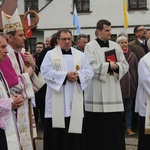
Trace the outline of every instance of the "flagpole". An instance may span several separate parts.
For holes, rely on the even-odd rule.
[[[73,37],[73,41],[74,39],[75,29],[74,31],[75,27],[75,25],[73,23],[73,31],[72,33]],[[73,16],[74,14],[74,7],[75,3],[73,3]]]

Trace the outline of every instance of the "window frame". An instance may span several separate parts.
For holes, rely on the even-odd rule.
[[[128,42],[130,42],[136,39],[136,36],[133,34],[128,34]],[[116,42],[117,36],[117,34],[111,34],[111,40],[115,42]]]
[[[139,5],[139,1],[141,0],[136,0],[137,4],[137,6],[135,8],[131,7],[130,2],[131,4],[131,0],[128,0],[128,6],[129,10],[147,10],[147,0],[145,0],[145,7],[140,7]]]
[[[73,0],[73,4],[75,4],[76,6],[77,12],[78,12],[81,13],[79,12],[83,13],[90,12],[90,0]],[[84,10],[84,8],[85,6],[83,5],[87,4],[88,5],[88,9],[86,10]],[[81,9],[79,9],[79,5],[80,7]],[[86,1],[87,1],[87,2],[86,3]],[[73,6],[74,6],[75,5],[73,5]],[[82,6],[80,6],[80,5],[81,5]]]
[[[115,42],[116,42],[117,36],[117,34],[111,34],[111,40]]]
[[[128,42],[134,41],[136,38],[137,37],[133,34],[128,34]]]
[[[28,10],[28,8],[29,8],[36,11],[37,13],[39,9],[38,2],[38,0],[25,0],[24,2],[25,12],[29,11]],[[30,4],[32,5],[28,6],[30,2]],[[35,4],[36,2],[36,6]]]
[[[27,42],[29,47],[30,47],[30,53],[34,55],[36,52],[36,48],[37,38],[33,37],[34,38],[27,38]]]

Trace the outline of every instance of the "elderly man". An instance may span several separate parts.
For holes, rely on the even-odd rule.
[[[85,45],[88,43],[88,39],[87,35],[83,34],[79,34],[77,37],[76,42],[77,49],[83,52],[84,52]]]
[[[85,120],[86,150],[100,150],[98,149],[107,150],[125,150],[124,128],[123,127],[123,118],[122,114],[123,110],[123,102],[121,92],[120,84],[120,80],[128,70],[128,64],[125,59],[124,55],[119,45],[114,42],[109,40],[111,36],[111,23],[106,20],[99,20],[97,24],[97,39],[90,42],[85,46],[85,54],[89,57],[90,63],[94,71],[94,76],[87,88],[84,92],[85,104]]]
[[[3,150],[10,150],[14,149],[16,150],[20,150],[20,144],[18,138],[18,136],[16,130],[16,120],[14,117],[15,113],[14,109],[16,109],[20,107],[23,103],[23,101],[22,96],[17,94],[11,95],[6,81],[0,69],[0,149]],[[0,63],[5,60],[8,52],[6,48],[7,44],[6,39],[2,36],[4,35],[0,35]]]
[[[148,49],[146,38],[147,33],[144,26],[140,25],[136,25],[138,26],[135,26],[134,31],[134,35],[135,33],[136,38],[135,40],[130,42],[128,45],[132,52],[134,52],[138,60],[138,61],[147,53],[148,53],[149,50]]]
[[[50,45],[51,41],[51,37],[46,37],[45,42],[45,47],[47,48],[51,48],[51,43]]]
[[[47,52],[46,56],[45,56],[41,66],[41,71],[43,76],[46,81],[47,86],[46,97],[45,113],[44,136],[44,150],[50,150],[48,149],[55,150],[82,150],[84,145],[83,138],[82,130],[83,114],[83,97],[82,92],[87,86],[91,79],[93,75],[93,70],[89,64],[87,56],[83,53],[72,47],[71,48],[72,42],[72,35],[70,31],[66,29],[61,29],[63,30],[58,31],[58,45],[52,50]]]

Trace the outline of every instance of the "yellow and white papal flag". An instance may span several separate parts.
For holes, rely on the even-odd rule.
[[[123,6],[124,20],[124,28],[128,28],[128,14],[127,9],[126,0],[123,0]]]

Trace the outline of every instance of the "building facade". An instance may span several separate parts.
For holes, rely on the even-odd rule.
[[[89,40],[95,39],[95,30],[97,21],[101,19],[105,19],[109,20],[112,24],[112,39],[115,40],[116,36],[121,32],[126,32],[129,36],[129,40],[133,40],[133,28],[137,25],[141,24],[148,28],[150,27],[150,22],[149,18],[150,14],[150,0],[127,0],[127,6],[129,21],[129,26],[126,30],[124,29],[123,4],[123,0],[105,0],[107,1],[101,0],[17,0],[17,3],[20,15],[24,15],[28,7],[31,9],[35,9],[38,13],[40,19],[38,25],[33,31],[33,39],[30,39],[32,44],[36,42],[40,41],[44,42],[45,38],[55,33],[62,28],[67,28],[71,30],[73,35],[76,36],[77,34],[75,27],[73,25],[73,6],[75,2],[78,14],[78,17],[81,29],[81,33],[89,35]]]

